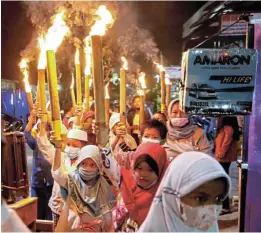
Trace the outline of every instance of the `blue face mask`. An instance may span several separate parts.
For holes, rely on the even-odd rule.
[[[97,170],[89,170],[85,168],[81,167],[79,167],[79,173],[81,177],[84,181],[89,181],[94,179],[98,176],[99,172],[97,168]]]

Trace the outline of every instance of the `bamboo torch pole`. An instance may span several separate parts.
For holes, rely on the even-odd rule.
[[[109,81],[105,87],[105,117],[106,127],[109,127],[109,117],[110,107],[110,103],[109,88]]]
[[[47,121],[46,99],[45,86],[45,78],[46,60],[46,53],[44,43],[44,39],[42,35],[39,39],[40,54],[38,64],[38,80],[37,99],[38,103],[40,108],[42,112],[41,122],[46,123]],[[43,130],[44,125],[41,124],[40,127],[40,131],[43,132],[44,128]]]
[[[97,143],[102,146],[105,146],[108,140],[108,130],[105,123],[105,107],[104,86],[103,72],[102,53],[102,40],[101,36],[97,35],[93,35],[92,37],[91,35],[92,55],[92,64],[93,84],[94,88],[95,110],[95,114],[96,124],[98,128],[98,131],[96,135],[97,139]]]
[[[160,72],[161,88],[161,112],[164,112],[165,110],[165,71],[162,69]]]
[[[47,69],[48,75],[48,82],[50,97],[52,123],[54,134],[57,140],[61,140],[61,124],[62,126],[61,120],[59,100],[57,80],[56,63],[55,52],[58,47],[61,43],[65,35],[69,32],[69,28],[66,25],[63,19],[63,11],[62,13],[57,14],[55,18],[53,26],[49,28],[48,32],[47,32],[45,44],[46,46]]]
[[[170,102],[171,87],[171,83],[169,79],[167,78],[165,78],[166,92],[166,100],[165,103],[167,108]]]
[[[75,62],[76,78],[76,85],[77,101],[76,99],[77,107],[78,107],[82,109],[82,92],[81,77],[80,60],[79,54],[79,50],[77,47],[75,57]],[[80,126],[80,120],[81,116],[80,115],[76,115],[76,125]]]
[[[141,128],[144,123],[144,112],[145,106],[144,108],[145,103],[144,92],[143,90],[140,90],[139,97],[140,95],[140,109],[139,120],[139,124],[140,130]]]
[[[124,62],[123,66],[120,71],[120,122],[125,125],[126,125],[126,71],[128,70],[127,61],[124,57],[121,57],[122,61]]]
[[[70,88],[71,97],[72,103],[72,105],[75,109],[76,103],[75,95],[74,88],[74,76],[72,72],[72,80]]]
[[[90,95],[90,84],[91,66],[91,52],[92,52],[90,44],[90,36],[86,37],[85,42],[86,46],[85,47],[85,59],[86,63],[85,70],[85,92],[84,105],[85,111],[89,111],[90,109],[90,101],[89,103]]]

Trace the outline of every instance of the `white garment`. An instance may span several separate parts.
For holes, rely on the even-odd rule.
[[[203,184],[215,179],[223,177],[226,179],[227,183],[226,192],[223,196],[227,196],[231,187],[230,178],[225,172],[223,168],[216,160],[209,156],[200,152],[187,152],[180,155],[174,160],[170,164],[158,189],[154,199],[147,217],[140,228],[138,232],[202,232],[198,228],[188,227],[182,220],[180,209],[180,197],[185,196]],[[210,232],[218,232],[218,226],[216,220],[211,228],[206,231]]]
[[[4,232],[31,232],[24,223],[14,210],[8,207],[2,199],[1,206],[1,231]]]
[[[139,126],[139,114],[137,113],[136,112],[133,120],[133,125],[135,125]],[[139,134],[139,130],[138,129],[134,129],[136,130],[133,130],[133,134]]]
[[[50,199],[48,205],[52,211],[53,212],[60,215],[63,207],[64,205],[64,201],[61,195],[60,185],[54,180],[54,186],[53,184],[52,194]],[[50,142],[47,137],[48,136],[42,136],[37,138],[38,147],[46,159],[50,164],[53,164],[55,153],[55,148]],[[77,160],[72,166],[71,163],[71,159],[67,157],[65,153],[61,153],[61,159],[62,169],[67,172],[71,172],[75,170],[76,168],[76,164]]]

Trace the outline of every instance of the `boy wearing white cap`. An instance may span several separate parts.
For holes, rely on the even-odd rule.
[[[77,162],[80,149],[88,144],[87,138],[87,134],[85,131],[77,129],[73,129],[68,132],[67,139],[67,143],[64,151],[61,155],[61,165],[62,169],[66,172],[71,172],[75,170]],[[58,183],[54,182],[53,190],[52,195],[49,202],[49,206],[52,210],[54,223],[54,231],[57,224],[65,202],[64,201],[61,195],[61,189]],[[55,148],[50,142],[45,135],[41,134],[38,138],[38,142],[39,148],[49,163],[53,164],[54,160],[55,152]]]

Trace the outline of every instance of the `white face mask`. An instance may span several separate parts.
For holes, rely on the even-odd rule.
[[[189,123],[189,122],[188,118],[171,118],[170,120],[172,125],[178,127],[182,127]]]
[[[159,144],[161,144],[161,140],[155,139],[153,139],[142,137],[142,143],[146,143],[149,142]]]
[[[213,227],[214,222],[218,220],[218,217],[221,211],[222,207],[221,205],[208,205],[204,206],[192,207],[181,202],[180,204],[182,208],[183,212],[181,215],[183,222],[187,225],[191,227],[194,227],[204,231],[208,230],[212,225]]]
[[[67,156],[71,159],[75,159],[77,158],[80,151],[80,148],[78,148],[66,146],[64,151]]]

